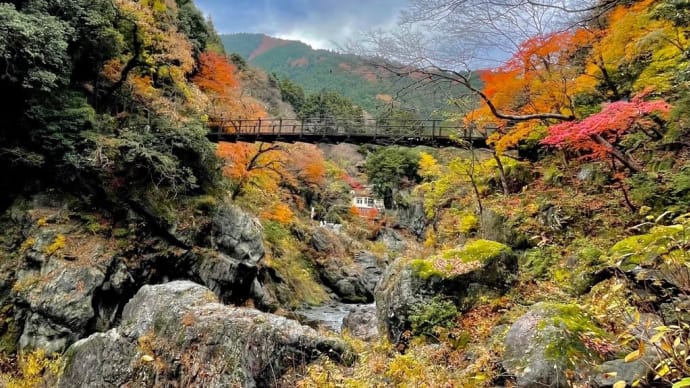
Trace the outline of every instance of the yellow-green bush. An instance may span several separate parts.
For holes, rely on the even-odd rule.
[[[50,386],[56,383],[62,366],[62,358],[58,355],[48,355],[42,348],[31,352],[20,354],[17,359],[17,365],[18,369],[15,373],[9,372],[0,373],[0,386],[8,388],[31,388],[41,386]]]
[[[474,232],[478,229],[479,223],[479,219],[475,216],[477,215],[465,213],[459,218],[458,223],[458,228],[459,232],[465,235],[469,235],[469,234]]]

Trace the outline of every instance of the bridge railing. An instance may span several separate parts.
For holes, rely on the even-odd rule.
[[[448,139],[455,136],[465,139],[484,139],[488,134],[460,125],[449,124],[441,120],[384,120],[374,119],[319,117],[321,118],[276,118],[254,119],[218,119],[209,121],[209,126],[214,133],[221,134],[250,135],[258,136],[263,135],[286,136],[290,135],[309,136],[337,136],[341,137],[358,136],[394,138],[417,137]]]

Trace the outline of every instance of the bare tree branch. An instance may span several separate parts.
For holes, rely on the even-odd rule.
[[[548,113],[550,112],[522,115],[516,115],[503,112],[499,110],[487,95],[471,83],[470,77],[458,71],[436,68],[419,69],[411,70],[401,68],[397,69],[392,65],[382,65],[385,69],[392,72],[397,75],[409,75],[420,74],[431,79],[441,79],[453,82],[458,82],[481,98],[487,105],[494,116],[500,119],[516,121],[543,120],[550,119],[564,121],[571,121],[575,119],[574,115],[566,115],[559,113]]]

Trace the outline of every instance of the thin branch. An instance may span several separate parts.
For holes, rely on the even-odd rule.
[[[495,105],[487,95],[479,89],[472,85],[469,77],[457,71],[444,69],[436,67],[427,69],[409,70],[396,69],[388,65],[378,65],[399,76],[414,74],[414,73],[421,74],[432,79],[441,79],[459,83],[478,96],[485,102],[494,116],[500,119],[516,121],[543,120],[550,119],[564,121],[571,121],[575,120],[574,114],[566,115],[558,113],[541,113],[522,115],[515,115],[499,111]]]

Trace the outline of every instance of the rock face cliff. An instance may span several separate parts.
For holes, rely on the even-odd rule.
[[[117,323],[126,303],[142,285],[160,283],[178,279],[186,279],[205,285],[225,303],[242,303],[252,297],[260,307],[272,304],[257,278],[258,264],[265,253],[259,223],[237,208],[223,203],[206,212],[185,219],[195,227],[184,227],[182,222],[161,233],[154,233],[150,225],[154,218],[150,212],[145,215],[132,209],[123,215],[114,215],[101,210],[88,209],[85,203],[75,199],[54,194],[40,194],[28,199],[19,200],[0,217],[4,230],[0,252],[3,257],[1,287],[5,291],[0,301],[2,305],[2,343],[6,350],[23,349],[43,349],[49,352],[60,352],[79,339],[96,331],[105,331]]]
[[[288,319],[246,308],[229,307],[218,303],[216,295],[206,288],[188,281],[175,281],[166,284],[142,287],[124,308],[120,326],[105,333],[97,333],[72,345],[66,353],[66,368],[58,386],[65,387],[97,386],[102,387],[169,385],[216,387],[241,386],[245,387],[272,386],[286,368],[305,363],[323,354],[338,360],[342,357],[345,347],[341,341],[321,338],[315,330]]]

